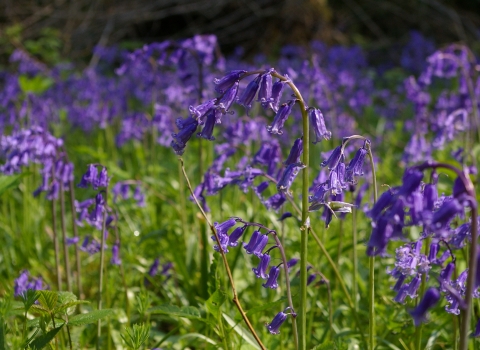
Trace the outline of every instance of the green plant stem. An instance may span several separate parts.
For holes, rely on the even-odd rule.
[[[420,350],[422,349],[421,345],[422,341],[422,334],[423,324],[421,324],[416,328],[415,337],[415,348],[416,350]],[[426,274],[422,274],[422,279],[420,287],[420,291],[419,295],[424,295],[426,287]],[[424,252],[425,256],[429,256],[429,250],[431,238],[427,237],[424,242],[425,246],[424,247]]]
[[[61,212],[60,219],[62,234],[62,239],[64,258],[65,271],[67,286],[67,290],[72,293],[71,273],[67,242],[66,231],[66,220],[65,201],[64,186],[63,181],[60,181],[60,202]]]
[[[56,199],[52,198],[51,202],[52,216],[52,227],[54,246],[55,261],[55,265],[57,277],[57,285],[58,291],[62,291],[61,275],[60,268],[59,247],[57,233],[57,222],[56,203]],[[52,178],[55,178],[55,164],[52,167]]]
[[[100,257],[99,281],[98,292],[98,298],[97,309],[100,310],[102,309],[102,303],[103,281],[104,271],[105,243],[106,223],[107,219],[108,197],[108,186],[105,190],[104,208],[102,222],[101,240]],[[101,320],[98,320],[97,325],[97,339],[96,346],[97,350],[101,349],[100,348],[101,328]]]
[[[218,244],[219,248],[222,259],[225,267],[232,291],[233,297],[233,303],[235,304],[248,328],[262,350],[266,350],[266,348],[256,333],[251,323],[243,309],[238,298],[232,274],[230,269],[228,263],[226,256],[221,244]],[[196,197],[184,167],[183,160],[180,156],[179,159],[179,165],[185,179],[191,195],[200,211],[204,217],[216,239],[217,242],[220,242],[217,232],[215,228],[208,218],[206,214],[201,205]]]
[[[369,260],[369,339],[370,349],[373,350],[375,347],[375,335],[376,331],[375,322],[375,291],[374,289],[375,259],[373,255]],[[378,198],[377,185],[375,166],[373,156],[371,149],[370,144],[367,144],[368,157],[369,157],[372,175],[373,190],[374,200],[373,204],[375,204]]]
[[[301,238],[300,247],[300,305],[298,311],[299,324],[298,325],[299,338],[298,349],[303,350],[307,348],[306,333],[307,329],[306,325],[307,291],[307,285],[308,273],[307,269],[308,249],[308,236],[310,224],[308,207],[309,207],[308,199],[309,195],[309,154],[310,150],[309,131],[309,121],[306,106],[303,98],[299,90],[291,80],[273,71],[272,76],[276,77],[281,80],[285,81],[293,91],[298,100],[302,116],[303,136],[303,163],[305,166],[302,173],[302,209],[301,211],[302,221],[300,229]]]
[[[358,232],[357,227],[357,210],[354,206],[352,209],[352,230],[353,232],[352,239],[353,267],[353,282],[352,286],[353,291],[352,293],[354,305],[355,310],[358,310],[358,303],[357,299],[358,291],[358,267],[357,240],[357,236]]]
[[[75,205],[74,200],[75,202],[75,197],[74,186],[73,181],[69,181],[70,203],[70,207],[72,218],[72,229],[74,237],[78,237],[78,233],[76,221],[76,212]],[[74,246],[75,251],[76,267],[76,276],[78,292],[79,299],[83,300],[84,298],[81,280],[81,263],[79,249],[77,243]],[[80,306],[79,304],[79,308],[81,308]]]

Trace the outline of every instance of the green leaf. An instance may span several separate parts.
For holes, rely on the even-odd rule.
[[[214,345],[217,345],[217,343],[213,340],[201,334],[195,333],[187,333],[189,334],[182,335],[182,336],[178,338],[178,342],[181,340],[189,338],[196,338],[201,339],[201,340]]]
[[[63,325],[61,326],[53,329],[41,336],[35,339],[30,345],[30,347],[34,350],[39,350],[44,348],[50,341],[54,339],[56,335],[63,327]]]
[[[216,290],[205,303],[205,306],[208,311],[218,319],[220,315],[220,309],[221,305],[225,302],[226,298],[225,293],[220,290]]]
[[[171,316],[182,317],[193,319],[201,319],[199,310],[196,308],[191,306],[181,307],[181,308],[175,305],[170,305],[162,305],[154,307],[149,309],[148,312],[152,314],[166,314]]]
[[[5,350],[5,326],[3,317],[0,317],[0,350]]]
[[[82,304],[86,304],[90,302],[83,300],[77,300],[75,301],[68,302],[57,307],[54,311],[55,315],[56,313],[60,313],[70,308],[72,308],[72,310],[69,310],[68,314],[69,314],[73,313],[75,309],[74,307],[77,305]]]
[[[283,297],[278,300],[265,304],[259,305],[261,306],[254,307],[245,312],[246,314],[250,315],[270,309],[274,309],[278,306],[281,305],[287,301],[287,297]]]
[[[30,328],[35,328],[40,327],[40,323],[41,317],[38,317],[27,321],[27,327]],[[57,327],[64,324],[65,322],[63,319],[55,318],[55,326]],[[52,324],[51,321],[50,317],[47,317],[48,322],[47,326],[51,324]]]
[[[43,307],[45,309],[49,312],[53,312],[56,307],[58,299],[58,294],[59,293],[51,291],[43,290],[38,292],[40,295],[38,299],[39,302]]]
[[[223,312],[223,317],[227,322],[240,336],[243,339],[252,346],[256,349],[260,349],[260,348],[258,344],[252,335],[248,330],[241,326],[231,318]]]
[[[21,295],[22,300],[24,304],[24,308],[27,312],[30,308],[35,302],[39,297],[40,295],[37,291],[32,289],[28,289],[25,293]]]
[[[25,176],[30,175],[30,173],[26,172],[21,174],[15,175],[4,176],[0,176],[0,195],[2,194],[9,189],[17,187],[18,183],[21,178]]]
[[[70,318],[68,324],[71,325],[75,326],[79,326],[95,322],[102,318],[103,318],[113,313],[113,309],[103,309],[101,310],[97,310],[84,314],[82,314],[76,315]]]

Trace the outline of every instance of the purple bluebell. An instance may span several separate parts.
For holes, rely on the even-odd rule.
[[[330,185],[329,182],[324,182],[316,187],[314,190],[314,194],[311,196],[309,196],[309,202],[312,203],[325,203],[325,197],[327,193],[328,193],[330,189]]]
[[[387,245],[393,233],[393,227],[391,223],[385,217],[381,217],[377,222],[372,223],[373,229],[367,247],[367,256],[375,256],[379,255],[381,256],[385,254]]]
[[[301,260],[297,258],[293,258],[288,261],[287,262],[287,266],[289,269],[295,266],[295,265]]]
[[[257,278],[260,278],[265,279],[269,278],[269,274],[267,274],[267,271],[270,261],[271,258],[269,254],[261,254],[260,258],[260,262],[256,268],[252,268],[252,270],[255,274]]]
[[[208,113],[207,111],[206,120],[204,126],[201,132],[197,133],[197,136],[201,137],[207,140],[212,141],[216,139],[213,135],[213,133],[214,127],[217,121],[216,116],[215,110],[211,109]]]
[[[319,142],[323,139],[328,140],[331,136],[331,132],[327,130],[322,112],[318,109],[313,108],[309,108],[308,113],[310,124],[315,134],[316,138],[313,142],[315,144]]]
[[[436,262],[436,258],[439,250],[439,244],[435,242],[431,243],[430,245],[428,259],[430,262],[432,264]]]
[[[109,178],[108,177],[107,169],[106,167],[102,167],[102,168],[96,179],[95,178],[92,184],[92,187],[96,190],[100,187],[108,187]]]
[[[298,163],[302,160],[300,158],[303,152],[303,138],[300,138],[296,139],[290,151],[289,155],[285,161],[283,162],[285,166],[287,166],[294,163]]]
[[[409,311],[410,315],[413,317],[415,326],[419,326],[422,323],[426,321],[427,311],[436,305],[440,299],[440,292],[435,288],[429,288],[425,293],[425,294],[415,309]]]
[[[112,254],[111,263],[114,265],[121,265],[120,252],[120,244],[117,240],[112,247]]]
[[[381,214],[384,209],[391,205],[391,204],[394,200],[394,195],[392,189],[388,189],[387,191],[382,194],[378,200],[367,214],[367,216],[371,217],[373,221],[377,221]]]
[[[286,201],[287,200],[284,194],[282,193],[276,193],[265,201],[264,203],[267,209],[273,209],[274,211],[278,211]]]
[[[252,106],[252,103],[256,95],[260,85],[259,85],[261,77],[261,75],[259,75],[253,80],[248,84],[243,93],[237,100],[237,103],[245,107],[248,116],[248,114]]]
[[[293,214],[290,212],[287,212],[283,213],[281,217],[277,220],[279,221],[283,221],[287,218],[293,217]]]
[[[367,151],[366,149],[362,147],[356,153],[353,159],[351,160],[346,168],[345,173],[346,173],[345,180],[347,182],[354,182],[356,176],[363,176],[363,166]]]
[[[186,145],[186,144],[191,137],[195,132],[198,126],[197,120],[191,117],[182,120],[181,118],[177,119],[176,123],[179,129],[179,133],[173,133],[172,135],[173,139],[171,143],[171,146],[174,150],[177,155],[183,155]]]
[[[67,246],[69,246],[74,245],[78,243],[79,241],[79,237],[77,236],[73,237],[70,238],[68,236],[66,240]]]
[[[226,75],[220,79],[214,79],[214,83],[216,84],[215,91],[218,93],[223,93],[227,91],[235,82],[239,81],[241,77],[247,71],[241,70],[235,70],[230,72]]]
[[[467,190],[461,178],[459,177],[457,177],[454,182],[453,187],[453,197],[460,200],[468,194]]]
[[[419,286],[420,288],[421,280],[421,275],[419,274],[417,274],[412,280],[409,285],[409,287],[407,291],[407,295],[412,299],[417,297],[417,293]]]
[[[235,228],[229,236],[228,242],[228,246],[235,247],[238,245],[238,241],[245,231],[247,227],[247,225],[243,225],[245,226],[242,226]]]
[[[437,202],[438,198],[437,186],[434,184],[426,184],[424,188],[423,195],[424,203],[424,207],[426,211],[431,212],[433,211],[435,207],[435,203]]]
[[[397,294],[393,300],[396,302],[403,304],[405,303],[405,300],[407,296],[407,292],[409,287],[409,284],[407,283],[401,286],[397,292]]]
[[[257,238],[255,244],[251,250],[248,250],[245,248],[248,254],[253,254],[257,256],[257,257],[261,257],[263,253],[262,253],[264,248],[265,248],[268,243],[268,235],[262,235],[260,234]]]
[[[159,264],[159,258],[156,258],[150,267],[148,273],[148,275],[152,277],[156,276],[157,272],[158,272]]]
[[[278,81],[274,83],[272,87],[271,100],[270,107],[276,112],[278,111],[278,107],[282,96],[286,81],[278,80]]]
[[[258,100],[261,104],[263,108],[268,108],[271,99],[272,91],[272,77],[271,73],[274,69],[270,69],[264,74],[262,74],[260,81],[260,85],[258,93]]]
[[[406,197],[410,196],[412,193],[418,189],[422,181],[423,177],[423,172],[416,169],[410,169],[406,170],[403,176],[402,181],[403,183],[399,190],[399,194],[400,194]]]
[[[86,236],[82,244],[79,248],[81,250],[88,253],[88,254],[92,255],[99,252],[101,248],[100,241],[99,243],[96,239],[89,237],[91,236]]]
[[[470,337],[475,338],[480,337],[480,317],[477,321],[475,328],[475,330],[470,336]]]
[[[189,111],[194,119],[201,124],[203,124],[205,120],[205,115],[211,110],[215,107],[215,103],[216,101],[215,99],[211,99],[195,107],[191,106],[189,107]],[[177,122],[177,126],[178,126],[180,130],[182,128],[180,127]]]
[[[285,322],[287,318],[287,314],[281,311],[275,316],[271,323],[267,324],[266,326],[268,330],[271,334],[278,334],[280,333],[279,329],[281,325]]]
[[[317,274],[313,273],[314,274],[310,274],[307,279],[307,286],[313,283],[317,276]]]
[[[95,197],[95,207],[92,211],[89,216],[90,221],[101,221],[102,219],[102,213],[104,212],[105,208],[105,202],[102,193],[98,193]]]
[[[283,127],[291,112],[293,106],[296,102],[296,99],[292,99],[294,100],[289,100],[288,102],[281,105],[277,112],[271,125],[266,127],[268,131],[272,134],[276,134],[281,135],[283,134]]]
[[[441,207],[433,214],[432,220],[430,225],[430,229],[435,232],[441,233],[448,230],[448,226],[451,221],[454,217],[463,213],[463,207],[461,203],[455,198],[454,198],[449,201],[443,203]]]
[[[135,200],[138,207],[145,207],[146,205],[145,198],[145,194],[144,194],[140,185],[137,185],[135,189],[133,195],[133,199]]]
[[[82,177],[80,182],[77,186],[81,188],[88,188],[89,185],[93,184],[97,181],[98,171],[96,165],[92,164],[90,164],[87,169],[87,171]]]
[[[270,269],[268,276],[268,279],[262,286],[266,288],[276,289],[278,286],[277,280],[280,272],[280,270],[278,266],[272,266]]]
[[[243,246],[246,251],[251,253],[257,242],[257,240],[261,234],[259,231],[255,230],[252,234],[248,243],[243,243]]]
[[[342,146],[337,146],[331,153],[328,159],[324,160],[320,165],[323,167],[327,166],[329,170],[335,169],[343,157],[343,153]]]
[[[28,290],[42,290],[46,288],[41,277],[31,279],[28,270],[23,270],[18,278],[14,282],[14,296],[22,296]]]
[[[237,95],[239,86],[239,82],[235,82],[225,93],[219,100],[217,105],[223,114],[226,114],[230,109],[230,108],[235,100]],[[217,123],[221,123],[220,122],[217,117]]]
[[[288,193],[291,186],[294,180],[298,174],[299,170],[305,168],[305,164],[298,162],[300,163],[293,163],[287,166],[284,171],[281,178],[280,179],[277,184],[277,190],[282,193]]]

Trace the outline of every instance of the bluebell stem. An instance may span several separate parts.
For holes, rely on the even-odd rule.
[[[219,93],[223,93],[227,91],[235,82],[237,82],[246,71],[244,70],[235,70],[230,72],[225,76],[220,79],[214,79],[214,83],[216,84],[215,91]]]
[[[238,103],[246,108],[247,114],[247,116],[252,106],[252,101],[253,101],[258,90],[261,77],[261,75],[259,75],[253,80],[248,84],[242,95],[238,98],[237,103]]]
[[[426,317],[427,311],[436,305],[440,299],[440,292],[435,288],[429,288],[425,293],[422,299],[415,309],[409,311],[410,315],[414,318],[414,322],[415,326],[419,326],[422,323],[426,321]]]
[[[294,163],[299,163],[301,160],[301,156],[303,152],[303,139],[301,138],[297,138],[299,139],[296,139],[290,151],[289,155],[285,161],[283,162],[285,166],[287,166]]]
[[[267,130],[272,134],[276,134],[281,135],[283,134],[283,127],[291,112],[293,106],[296,102],[298,100],[294,99],[293,100],[289,100],[288,102],[281,105],[277,112],[271,125],[267,126]]]
[[[272,266],[270,270],[268,275],[268,279],[262,286],[266,288],[276,289],[278,286],[277,281],[280,271],[280,270],[278,266]]]
[[[283,312],[287,310],[282,311],[277,314],[274,318],[271,323],[267,324],[266,326],[268,330],[271,334],[278,334],[280,333],[279,329],[281,325],[285,322],[287,318],[287,314],[285,312]]]
[[[328,140],[331,136],[331,132],[327,130],[324,119],[323,115],[319,109],[309,107],[308,112],[309,120],[315,134],[316,138],[313,142],[315,144],[319,142],[323,139]]]
[[[271,257],[267,252],[266,254],[262,254],[260,257],[260,261],[257,267],[256,268],[252,268],[252,270],[255,274],[257,278],[267,279],[269,276],[269,274],[267,274],[267,270],[270,262]]]

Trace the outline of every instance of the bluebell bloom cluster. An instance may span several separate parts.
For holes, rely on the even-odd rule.
[[[32,278],[27,270],[23,270],[18,278],[14,282],[14,296],[21,296],[28,290],[43,290],[48,288],[44,283],[42,277]]]

